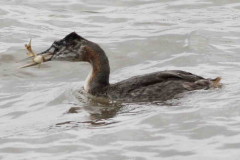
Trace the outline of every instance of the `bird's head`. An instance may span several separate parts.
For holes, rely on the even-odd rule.
[[[23,68],[26,67],[32,66],[49,61],[69,61],[73,62],[84,61],[90,61],[94,55],[96,57],[99,53],[103,52],[101,48],[96,44],[85,39],[74,32],[72,32],[66,36],[62,39],[55,41],[48,49],[43,52],[36,54],[32,51],[31,46],[31,44],[25,46],[30,54],[31,57],[33,57],[33,63],[28,65],[23,66]]]
[[[44,56],[47,55],[51,57],[46,60],[50,60],[52,61],[56,60],[61,61],[84,61],[84,52],[85,54],[84,48],[86,44],[87,40],[78,35],[77,33],[73,32],[69,34],[64,38],[56,41],[47,49],[47,50],[39,54],[40,55]]]

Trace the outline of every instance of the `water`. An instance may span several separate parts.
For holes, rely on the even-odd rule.
[[[97,2],[93,0],[86,1],[80,0],[57,0],[50,2],[46,0],[0,0],[0,128],[0,159],[25,159],[54,159],[58,160],[73,159],[94,160],[98,159],[115,160],[154,160],[165,159],[200,160],[204,159],[213,160],[239,159],[240,137],[240,87],[239,83],[240,75],[240,57],[239,53],[240,49],[240,2],[236,0],[121,0],[114,1],[104,0]],[[205,77],[216,77],[220,75],[223,79],[224,87],[220,89],[204,91],[198,91],[185,95],[182,99],[169,101],[165,104],[154,105],[150,104],[137,104],[115,105],[100,104],[88,99],[80,92],[90,67],[87,63],[52,62],[42,65],[40,69],[36,67],[25,69],[16,69],[23,64],[15,62],[25,57],[24,45],[31,37],[33,41],[33,48],[37,51],[41,51],[49,47],[54,40],[62,38],[73,30],[84,37],[99,44],[106,52],[110,60],[111,70],[111,83],[136,75],[169,69],[179,69],[189,71]],[[78,107],[78,113],[67,113],[71,107]]]

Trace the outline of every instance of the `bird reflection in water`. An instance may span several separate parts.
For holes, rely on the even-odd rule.
[[[117,123],[116,121],[112,121],[111,118],[115,117],[121,109],[123,106],[124,105],[119,103],[107,101],[103,99],[96,98],[90,97],[92,98],[87,97],[87,103],[85,98],[84,102],[85,101],[83,105],[81,106],[77,105],[69,108],[65,113],[66,114],[82,114],[82,112],[87,112],[89,115],[88,120],[84,121],[69,121],[61,122],[56,124],[55,127],[60,127],[65,126],[73,128],[75,127],[79,127],[79,125],[86,124],[90,125],[94,127],[108,125],[115,123]],[[84,96],[83,94],[80,99]]]

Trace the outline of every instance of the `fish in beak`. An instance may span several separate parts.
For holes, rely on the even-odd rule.
[[[30,56],[20,61],[31,59],[32,59],[32,63],[28,64],[25,65],[20,67],[21,68],[25,68],[37,65],[40,67],[40,66],[43,62],[50,61],[53,55],[49,52],[47,51],[37,54],[33,51],[31,44],[31,39],[29,43],[30,44],[25,44],[25,48],[27,49],[27,55]]]

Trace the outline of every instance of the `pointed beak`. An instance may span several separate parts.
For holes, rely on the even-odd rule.
[[[18,68],[25,68],[33,66],[39,65],[45,62],[50,61],[53,55],[50,53],[45,53],[43,54],[38,54],[38,55],[34,57],[35,56],[28,57],[22,60],[23,61],[28,60],[32,60],[32,62],[28,64],[24,65]]]

